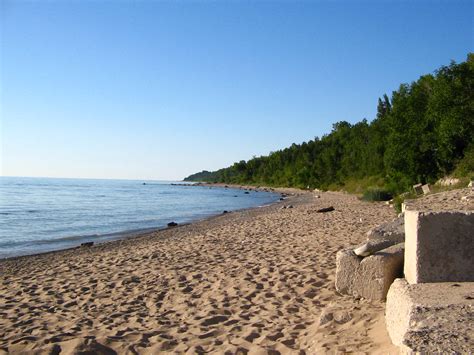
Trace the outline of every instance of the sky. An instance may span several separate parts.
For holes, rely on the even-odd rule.
[[[201,170],[214,170],[329,133],[333,123],[344,120],[353,123],[375,117],[378,97],[397,89],[401,83],[409,83],[451,61],[462,62],[474,46],[474,1],[221,1],[20,1],[0,0],[0,58],[1,176],[20,176],[178,180]]]

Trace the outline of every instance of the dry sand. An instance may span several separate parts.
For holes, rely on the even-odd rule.
[[[362,202],[352,195],[326,192],[315,198],[315,193],[304,193],[272,206],[227,214],[189,225],[177,227],[131,239],[94,246],[8,260],[0,262],[0,352],[21,353],[115,353],[145,354],[162,353],[250,353],[254,354],[344,352],[399,353],[389,340],[384,323],[384,304],[339,295],[334,287],[336,253],[339,249],[362,242],[370,228],[395,217],[394,209],[382,203]],[[317,208],[335,206],[335,212],[316,213]],[[282,209],[282,205],[292,204],[294,208]]]

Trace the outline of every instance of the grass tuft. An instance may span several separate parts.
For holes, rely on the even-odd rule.
[[[371,187],[366,190],[363,194],[363,195],[362,199],[366,201],[387,201],[391,199],[392,199],[392,194],[387,190],[383,188],[375,187]]]

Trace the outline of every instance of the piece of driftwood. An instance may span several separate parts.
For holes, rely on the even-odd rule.
[[[333,211],[336,209],[332,206],[330,206],[328,207],[322,208],[317,210],[316,212],[319,213],[323,213]]]

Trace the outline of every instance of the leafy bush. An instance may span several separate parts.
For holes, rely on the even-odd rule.
[[[391,199],[392,197],[391,193],[387,190],[382,188],[368,188],[364,193],[362,199],[368,201],[387,201]]]
[[[405,200],[418,198],[419,196],[412,192],[406,192],[404,193],[399,195],[393,198],[393,206],[398,213],[402,212],[401,211],[401,205]]]
[[[342,188],[349,193],[356,194],[361,194],[365,191],[372,188],[385,188],[385,181],[383,177],[379,176],[369,176],[371,177],[357,178],[359,179],[354,178],[350,178],[346,180]]]
[[[471,144],[466,150],[464,156],[460,161],[458,164],[456,169],[453,175],[459,177],[471,177],[471,180],[474,175],[474,144]]]

